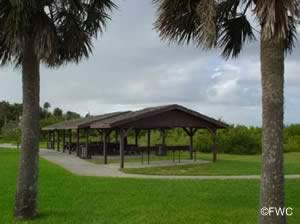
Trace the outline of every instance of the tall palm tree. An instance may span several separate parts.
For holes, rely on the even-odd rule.
[[[188,0],[184,1],[180,0],[154,0],[154,3],[158,5],[158,16],[155,26],[159,32],[162,39],[181,44],[188,44],[192,43],[198,47],[209,48],[221,48],[223,56],[227,59],[231,57],[237,57],[241,51],[246,42],[255,40],[254,29],[246,16],[250,14],[254,16],[259,23],[254,25],[260,28],[262,93],[263,120],[262,157],[261,194],[260,207],[284,207],[284,201],[283,147],[283,138],[282,134],[283,130],[284,94],[284,66],[285,52],[292,52],[296,35],[299,16],[299,0]],[[285,217],[273,214],[269,216],[260,216],[260,222],[269,224],[281,223],[285,223]]]
[[[0,0],[0,62],[2,65],[13,64],[22,69],[23,97],[23,112],[21,124],[22,131],[21,150],[18,179],[17,184],[16,201],[14,213],[17,218],[33,218],[36,214],[37,182],[38,174],[39,128],[40,76],[40,63],[50,67],[56,67],[71,62],[77,63],[83,58],[87,58],[92,51],[92,39],[97,37],[97,33],[102,33],[110,16],[111,11],[116,5],[110,0]]]

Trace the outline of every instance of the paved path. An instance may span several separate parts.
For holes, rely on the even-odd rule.
[[[44,158],[49,161],[59,165],[63,167],[67,170],[77,175],[90,176],[111,177],[132,178],[155,179],[184,179],[207,180],[211,180],[216,179],[220,180],[235,179],[260,179],[259,175],[232,176],[175,176],[153,175],[127,174],[122,172],[118,170],[118,164],[103,165],[95,164],[86,161],[78,158],[74,155],[70,155],[67,153],[56,152],[56,151],[44,149],[40,151],[40,156]],[[300,179],[300,175],[286,175],[286,179]]]
[[[45,159],[51,162],[61,166],[70,172],[76,175],[89,176],[109,177],[130,178],[155,179],[184,179],[207,180],[214,180],[247,179],[260,179],[260,175],[254,175],[232,176],[175,176],[153,175],[127,174],[119,171],[119,165],[117,164],[102,165],[90,163],[90,162],[80,159],[73,155],[69,155],[68,153],[64,153],[46,149],[40,149],[40,156]],[[299,174],[295,175],[286,175],[285,178],[288,179],[300,179],[300,175]],[[15,146],[6,144],[7,145],[0,144],[0,149],[1,147],[10,148],[15,148]],[[127,165],[131,166],[128,162]],[[130,167],[136,166],[135,164]]]
[[[0,144],[0,149],[3,148],[7,148],[5,149],[10,148],[17,148],[17,146],[12,144]]]

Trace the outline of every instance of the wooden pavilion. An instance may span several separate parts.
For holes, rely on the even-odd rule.
[[[147,152],[149,162],[149,155],[152,151],[159,155],[162,155],[169,150],[173,151],[182,150],[189,151],[191,160],[196,152],[193,148],[193,137],[198,129],[206,129],[211,133],[213,145],[212,143],[213,161],[215,162],[217,158],[216,135],[218,129],[223,129],[228,126],[224,123],[179,105],[167,105],[165,106],[153,107],[135,111],[131,111],[117,112],[68,121],[45,127],[41,130],[48,132],[47,147],[54,150],[56,145],[59,151],[62,139],[62,151],[68,150],[70,154],[76,151],[76,155],[82,158],[87,158],[94,154],[102,154],[104,159],[104,164],[107,164],[107,159],[109,152],[117,152],[120,156],[120,168],[124,168],[124,160],[125,154],[138,153],[142,153]],[[165,130],[173,128],[182,128],[189,137],[189,146],[165,146]],[[151,130],[159,130],[161,138],[161,142],[159,145],[151,146],[150,140]],[[139,146],[138,142],[140,130],[147,130],[147,146]],[[89,141],[91,129],[97,130],[101,138],[100,142],[92,143]],[[135,135],[135,144],[131,145],[127,143],[127,139],[128,135],[132,130]],[[84,131],[85,135],[85,143],[80,143],[80,131]],[[115,131],[116,143],[110,143],[110,135]],[[76,130],[76,141],[73,142],[72,135],[72,130]]]

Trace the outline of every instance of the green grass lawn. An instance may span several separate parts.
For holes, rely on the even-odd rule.
[[[217,175],[256,175],[260,173],[261,164],[261,160],[260,155],[253,155],[249,156],[245,155],[238,155],[218,154],[218,161],[215,163],[202,164],[192,165],[172,166],[168,167],[160,167],[132,169],[124,169],[123,171],[127,173],[139,174],[166,175],[210,175],[208,176]],[[284,166],[285,170],[285,174],[300,174],[300,153],[285,153],[284,156],[285,162]],[[198,157],[204,160],[211,160],[211,154],[207,154],[201,153]]]
[[[222,224],[230,224],[239,223],[248,224],[257,223],[259,192],[259,182],[254,180],[214,180],[207,181],[185,180],[148,180],[88,177],[75,176],[61,168],[42,159],[40,161],[39,198],[39,215],[34,221],[15,222],[12,217],[12,212],[14,201],[15,186],[18,158],[18,152],[14,150],[6,150],[0,149],[0,223],[7,224],[15,223],[68,224],[152,224],[197,224],[201,223]],[[300,216],[300,180],[287,180],[286,185],[286,204],[294,209],[294,215],[288,218],[289,223],[299,224]]]

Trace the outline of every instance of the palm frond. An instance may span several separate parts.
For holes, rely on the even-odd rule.
[[[288,23],[288,31],[287,35],[285,39],[285,49],[287,53],[292,53],[293,50],[295,46],[295,43],[297,39],[297,22],[293,17],[289,16]]]
[[[218,47],[220,47],[223,51],[222,55],[226,58],[233,57],[237,57],[240,53],[244,44],[247,40],[252,41],[250,40],[255,40],[255,36],[252,29],[250,22],[247,19],[245,15],[241,15],[241,16],[229,19],[225,19],[219,24],[220,28],[220,35],[218,41]]]
[[[9,0],[0,0],[0,64],[14,63],[19,64],[22,62],[22,51],[25,40],[31,39],[35,48],[35,53],[44,64],[51,66],[57,66],[69,62],[73,62],[77,63],[84,57],[88,57],[92,52],[92,39],[97,37],[97,33],[102,33],[110,17],[111,12],[117,6],[110,0],[17,0],[11,1]]]
[[[162,40],[166,40],[170,42],[175,42],[181,44],[189,44],[192,40],[198,39],[199,33],[198,29],[201,24],[199,17],[194,9],[198,6],[199,0],[191,0],[187,1],[177,0],[154,0],[154,2],[158,7],[157,13],[158,17],[154,25],[156,30],[158,31]]]
[[[36,34],[34,35],[35,51],[39,58],[44,59],[49,58],[49,59],[54,57],[57,53],[58,43],[58,39],[57,32],[56,28],[49,17],[44,13],[41,13],[36,16],[37,21],[34,27],[34,31],[32,31]]]
[[[217,35],[216,24],[217,20],[216,9],[216,4],[215,0],[190,0],[186,1],[176,0],[154,0],[154,2],[158,7],[157,13],[158,17],[154,25],[156,30],[159,32],[161,39],[171,42],[175,42],[179,44],[188,44],[192,42],[199,47],[208,48],[215,46],[216,39]]]
[[[157,15],[158,15],[155,26],[163,40],[167,40],[171,42],[175,42],[179,44],[188,44],[192,42],[197,46],[206,48],[215,47],[223,49],[223,56],[226,58],[231,57],[236,57],[241,51],[244,44],[247,40],[254,40],[255,38],[250,24],[245,15],[246,13],[251,7],[253,0],[224,0],[220,1],[210,0],[191,0],[187,1],[175,0],[154,0],[154,3],[158,5]]]
[[[113,8],[116,8],[116,5],[111,1],[106,1],[98,0],[96,1],[95,1],[91,4],[84,4],[86,13],[86,18],[83,25],[85,30],[91,34],[92,35],[97,35],[98,32],[103,34],[104,29],[102,28],[105,28],[107,24],[107,21],[110,20],[110,16],[108,12],[111,12]]]
[[[223,0],[218,2],[218,10],[217,8],[218,13],[218,17],[219,19],[228,18],[233,18],[237,16],[238,14],[242,14],[245,15],[255,0]]]
[[[241,0],[227,0],[225,1],[221,1],[218,5],[218,12],[219,18],[224,18],[235,17],[237,12],[238,7],[240,6]]]

